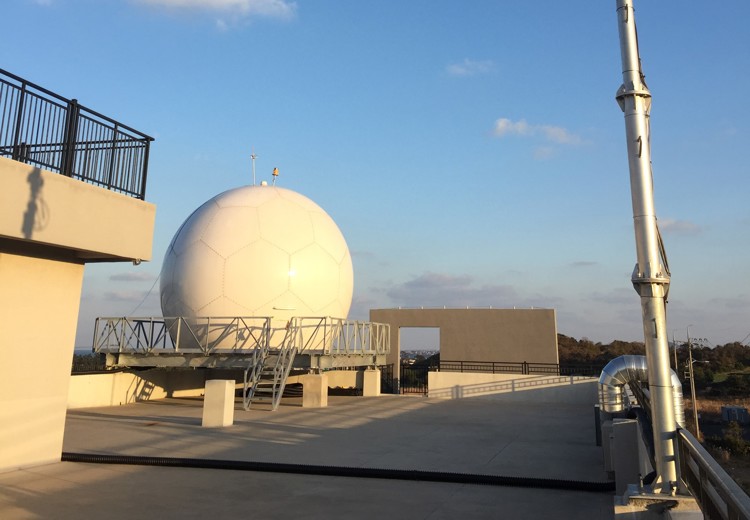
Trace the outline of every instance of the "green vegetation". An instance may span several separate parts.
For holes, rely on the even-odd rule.
[[[577,364],[604,365],[613,359],[622,355],[645,355],[645,345],[641,342],[628,342],[616,340],[608,344],[595,343],[585,337],[579,340],[558,333],[558,348],[560,364]]]
[[[74,354],[72,362],[71,370],[73,374],[78,373],[94,372],[107,370],[104,357],[104,354],[88,353],[86,354]]]
[[[705,443],[710,446],[723,450],[734,456],[746,456],[750,450],[750,443],[743,438],[744,429],[739,423],[732,421],[722,430],[722,436],[711,436],[707,437]]]
[[[745,396],[750,395],[750,348],[738,342],[734,342],[710,348],[700,344],[692,344],[693,367],[696,389],[701,393],[719,397]],[[586,338],[578,340],[558,333],[559,358],[561,364],[579,364],[602,365],[621,355],[645,355],[645,348],[643,342],[628,342],[616,340],[608,344],[595,343]],[[687,343],[677,344],[677,372],[681,380],[685,380],[689,356]],[[670,354],[670,360],[674,360],[674,350]]]

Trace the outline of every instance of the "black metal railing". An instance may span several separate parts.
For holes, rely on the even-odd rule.
[[[381,394],[392,394],[397,393],[397,385],[398,379],[394,375],[394,364],[389,364],[377,367],[381,370]]]
[[[581,365],[545,363],[511,362],[460,361],[455,361],[441,360],[439,364],[430,369],[433,370],[459,372],[472,372],[491,373],[495,374],[502,373],[531,374],[569,375],[594,376],[599,376],[603,366],[593,365]]]
[[[410,365],[402,364],[400,367],[400,377],[398,383],[400,394],[416,394],[427,395],[428,391],[428,375],[431,367],[427,365]]]
[[[10,73],[0,68],[0,155],[143,200],[145,195],[150,143],[153,138],[83,106],[74,99],[67,99]]]
[[[419,394],[428,395],[428,374],[432,371],[474,373],[538,375],[599,377],[603,366],[599,365],[557,364],[551,363],[509,362],[469,361],[459,361],[441,360],[436,364],[420,363],[411,364],[404,363],[400,365],[399,379],[392,379],[393,393],[408,394]]]

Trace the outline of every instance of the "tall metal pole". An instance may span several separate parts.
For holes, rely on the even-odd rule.
[[[689,373],[691,385],[691,395],[695,428],[695,435],[696,439],[700,440],[700,431],[698,417],[696,393],[694,379],[694,372],[691,340],[689,332],[690,325],[687,328],[687,342],[689,354]]]
[[[632,277],[632,283],[640,296],[651,400],[656,469],[655,491],[672,494],[677,484],[676,452],[675,448],[676,426],[671,378],[665,307],[670,279],[663,252],[655,215],[651,166],[649,117],[651,105],[651,95],[645,83],[641,68],[632,0],[616,0],[622,67],[623,84],[615,96],[624,113],[629,166],[637,261]]]

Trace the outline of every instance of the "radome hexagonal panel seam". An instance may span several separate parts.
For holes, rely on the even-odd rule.
[[[209,224],[205,228],[201,239],[225,258],[229,256],[240,248],[261,238],[256,208],[234,206],[223,208],[213,216]]]
[[[249,297],[253,296],[265,302],[271,301],[278,293],[284,290],[288,290],[287,274],[289,269],[289,254],[280,248],[264,240],[260,240],[244,247],[226,259],[225,270],[232,274],[232,283],[225,288],[225,293],[240,301],[246,302]],[[255,266],[257,269],[245,269],[246,266]],[[245,304],[246,307],[252,308],[255,306]],[[269,287],[269,282],[274,282]]]
[[[340,262],[348,248],[345,240],[343,236],[333,220],[327,214],[318,212],[308,212],[313,223],[314,238],[317,243],[321,243],[326,245],[326,249],[336,262]]]
[[[196,210],[180,228],[167,251],[162,270],[162,310],[165,315],[175,315],[169,310],[186,309],[207,314],[246,315],[249,308],[253,315],[275,315],[280,322],[296,315],[308,315],[323,311],[336,317],[345,318],[350,306],[353,286],[352,263],[343,236],[333,220],[312,201],[292,191],[273,187],[246,186],[220,194]],[[249,228],[257,229],[260,234],[256,235]],[[196,235],[202,236],[196,243]]]
[[[203,232],[213,217],[220,208],[212,201],[208,201],[191,213],[175,235],[170,245],[178,255],[183,253],[192,244],[201,239]]]
[[[274,204],[269,203],[258,209],[258,215],[261,237],[273,244],[283,248],[291,253],[303,248],[308,245],[314,243],[313,223],[306,213],[299,209],[294,209],[287,204],[283,204],[281,199],[277,199]]]

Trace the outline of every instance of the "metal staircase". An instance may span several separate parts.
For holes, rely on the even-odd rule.
[[[249,410],[253,403],[268,402],[272,405],[270,410],[274,411],[278,408],[297,350],[293,340],[295,334],[288,329],[281,347],[271,349],[267,343],[257,349],[252,361],[244,371],[243,405],[245,410]]]

